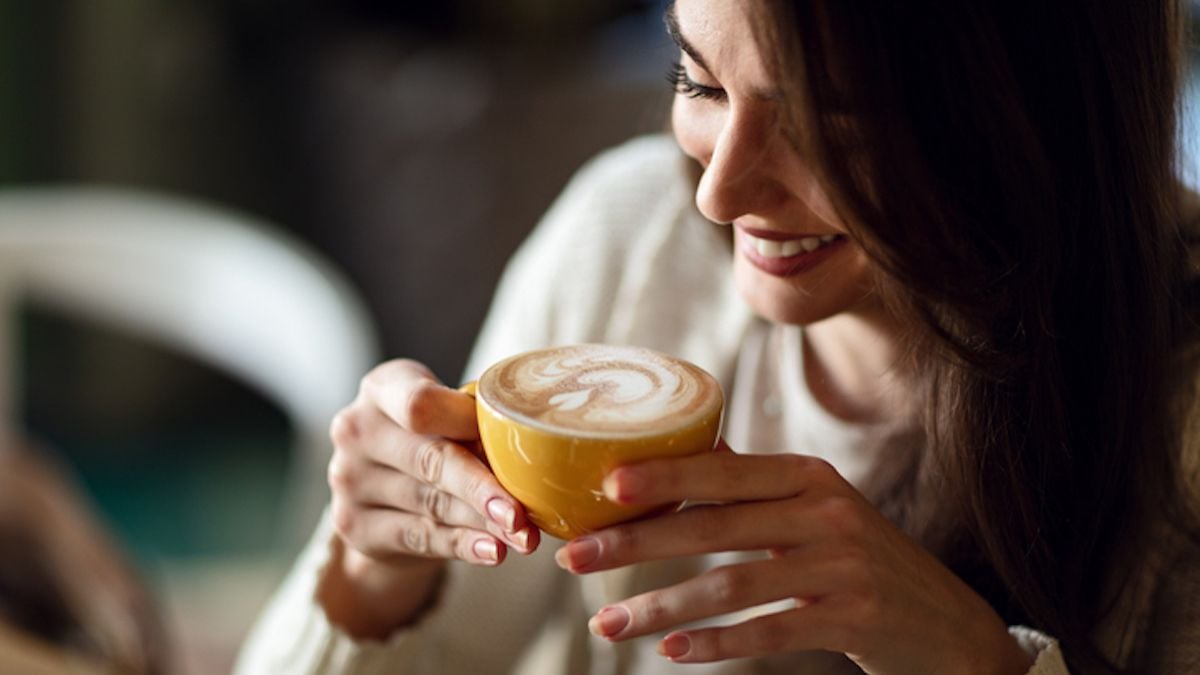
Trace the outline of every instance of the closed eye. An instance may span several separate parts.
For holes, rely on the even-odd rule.
[[[724,101],[727,97],[726,92],[722,89],[708,86],[697,83],[688,76],[686,69],[680,62],[673,62],[668,71],[667,78],[668,82],[676,93],[692,98],[719,101]]]

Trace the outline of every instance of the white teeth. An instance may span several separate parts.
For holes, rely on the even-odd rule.
[[[748,239],[760,256],[767,258],[779,258],[793,256],[803,252],[811,252],[837,239],[837,235],[810,236],[799,239],[791,239],[780,241],[776,240],[764,239],[746,235]]]
[[[752,238],[754,242],[757,251],[761,256],[769,258],[784,257],[783,249],[783,245],[780,241]]]

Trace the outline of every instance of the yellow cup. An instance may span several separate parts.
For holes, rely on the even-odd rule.
[[[676,420],[655,422],[654,429],[645,433],[565,430],[536,423],[489,400],[486,389],[473,382],[463,388],[475,397],[481,442],[491,468],[503,487],[523,504],[530,519],[544,532],[565,540],[654,512],[675,507],[679,504],[619,505],[607,499],[602,492],[602,479],[617,466],[656,458],[677,457],[713,450],[720,431],[723,400],[717,380],[693,364],[647,350],[641,350],[685,367],[700,380],[709,394],[701,406]],[[488,380],[490,371],[524,355],[518,355],[498,363],[481,376],[480,382]],[[575,345],[570,349],[613,348],[593,345]]]

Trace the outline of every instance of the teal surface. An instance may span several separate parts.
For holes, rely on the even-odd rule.
[[[166,349],[100,326],[71,320],[41,308],[27,307],[20,312],[21,393],[25,424],[36,445],[60,458],[123,544],[144,564],[158,558],[270,552],[281,541],[278,532],[292,439],[289,423],[281,411],[257,393],[209,367]]]

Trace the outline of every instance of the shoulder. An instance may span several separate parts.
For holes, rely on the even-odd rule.
[[[467,374],[494,356],[555,343],[595,341],[637,343],[689,357],[703,364],[723,359],[748,316],[732,284],[727,233],[707,222],[694,207],[694,181],[686,158],[669,136],[657,135],[637,138],[597,155],[578,170],[547,213],[507,265]]]
[[[685,176],[686,159],[674,140],[666,134],[654,134],[634,138],[598,154],[583,165],[572,180],[572,185],[602,185],[606,187],[639,192],[668,184],[680,182]]]
[[[701,218],[692,205],[693,190],[685,158],[672,139],[664,134],[636,138],[597,155],[578,170],[514,258],[512,265],[521,268],[532,267],[557,277],[559,283],[603,284],[619,272],[623,272],[638,254],[656,246],[663,240],[677,237],[679,232]]]
[[[673,220],[681,212],[690,208],[693,191],[687,171],[687,160],[673,140],[667,135],[652,135],[636,138],[599,154],[583,165],[572,178],[548,213],[541,229],[547,229],[564,220],[569,220],[573,230],[583,229],[589,222],[604,226],[593,234],[603,235],[606,239],[628,241],[628,236],[637,236],[646,230]],[[571,236],[578,237],[581,233],[577,231]]]

